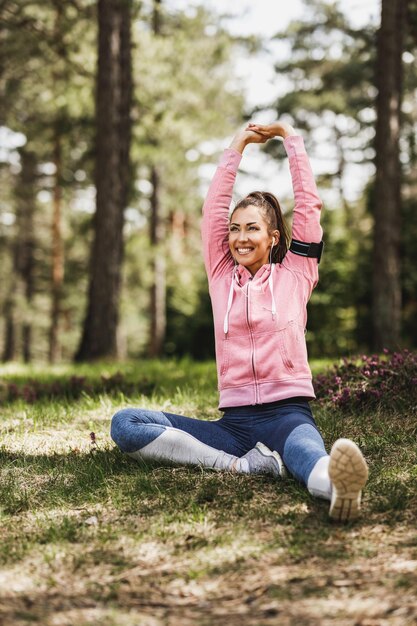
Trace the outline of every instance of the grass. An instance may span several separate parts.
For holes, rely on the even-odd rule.
[[[360,444],[371,467],[361,519],[342,527],[328,522],[327,503],[314,499],[293,479],[280,483],[269,477],[234,476],[201,469],[136,463],[116,450],[108,435],[110,416],[119,408],[131,404],[180,412],[203,419],[217,419],[216,374],[214,364],[176,361],[55,367],[6,366],[0,370],[3,382],[24,385],[29,378],[46,384],[73,376],[85,376],[94,391],[71,398],[64,394],[53,399],[42,398],[29,404],[20,398],[1,407],[0,436],[0,626],[27,624],[128,626],[170,624],[277,624],[412,624],[417,618],[417,531],[417,428],[414,415],[396,410],[352,413],[311,405],[328,446],[339,436],[351,437]],[[116,388],[96,394],[93,382],[120,372],[133,391],[129,396]],[[133,383],[147,379],[146,395],[140,383],[136,394]],[[313,362],[316,373],[329,363]]]

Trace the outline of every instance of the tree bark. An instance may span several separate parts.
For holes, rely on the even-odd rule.
[[[59,108],[57,108],[54,130],[53,143],[53,160],[55,167],[55,174],[53,194],[53,211],[51,229],[52,266],[51,271],[51,314],[49,333],[49,344],[48,355],[50,363],[54,363],[60,357],[59,332],[62,291],[64,276],[64,260],[62,234],[62,149],[60,115]],[[65,54],[65,48],[61,48],[62,44],[62,33],[64,10],[63,3],[58,0],[54,0],[55,19],[54,30],[54,38],[59,48],[61,53]],[[58,67],[52,72],[54,87],[58,87],[62,78],[61,72]]]
[[[23,283],[23,292],[25,304],[25,311],[22,326],[22,355],[25,363],[31,362],[32,353],[32,313],[31,309],[34,293],[34,268],[35,264],[34,251],[35,246],[34,235],[34,221],[36,190],[36,159],[35,154],[24,149],[21,152],[21,166],[20,183],[17,193],[17,240],[15,264]]]
[[[35,246],[34,235],[34,216],[36,205],[36,157],[30,150],[24,148],[20,150],[21,170],[17,180],[15,193],[16,201],[16,216],[14,240],[11,248],[12,262],[12,275],[4,308],[5,322],[5,334],[2,361],[14,360],[18,355],[19,338],[21,337],[21,351],[24,362],[30,362],[32,354],[32,325],[31,321],[33,317],[31,309],[35,289],[34,282],[34,271],[35,263],[34,250]],[[24,307],[17,308],[17,300],[20,297]]]
[[[153,253],[153,282],[151,288],[150,301],[151,327],[150,331],[149,354],[150,357],[157,357],[161,355],[166,331],[166,264],[164,251],[162,247],[165,236],[165,225],[160,213],[159,188],[160,187],[158,173],[156,167],[153,167],[151,171],[151,181],[153,189],[151,199],[151,208],[150,237]]]
[[[14,314],[14,303],[12,295],[9,293],[4,305],[4,317],[5,321],[4,330],[4,344],[2,357],[2,361],[6,362],[14,360],[16,356],[16,328]]]
[[[162,13],[161,15],[162,7],[162,0],[154,0],[153,7],[152,23],[153,31],[155,35],[161,35],[161,31]]]
[[[401,318],[400,247],[401,212],[401,165],[399,155],[399,143],[401,123],[402,77],[402,57],[405,33],[405,20],[407,0],[382,0],[381,25],[378,33],[377,50],[376,82],[378,90],[377,102],[376,147],[376,178],[373,277],[373,337],[374,349],[379,351],[384,347],[395,348],[400,341]]]
[[[160,180],[157,167],[152,165],[151,172],[152,193],[151,200],[150,238],[153,254],[153,280],[150,292],[150,336],[148,353],[150,357],[159,357],[162,353],[166,330],[166,265],[164,252],[161,248],[165,237],[165,225],[161,214],[160,197]],[[154,35],[159,36],[161,32],[161,0],[154,0],[152,25]]]
[[[123,238],[124,212],[128,199],[130,171],[131,114],[132,86],[131,50],[131,0],[99,0],[98,5],[99,32],[96,101],[96,162],[95,179],[97,194],[94,221],[94,238],[91,257],[87,311],[80,346],[74,358],[78,361],[117,356],[117,331],[123,255]]]
[[[56,169],[53,196],[52,241],[52,288],[51,319],[49,335],[49,362],[54,363],[59,357],[59,341],[58,334],[62,292],[64,273],[64,264],[61,217],[62,211],[62,190],[61,186],[62,174],[62,156],[61,143],[58,124],[56,124],[54,142],[54,161]]]

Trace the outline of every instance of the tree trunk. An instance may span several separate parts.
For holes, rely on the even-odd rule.
[[[14,360],[16,356],[15,322],[14,315],[14,302],[10,293],[4,305],[4,312],[5,324],[4,329],[5,333],[4,338],[4,344],[2,357],[2,361],[6,362]]]
[[[161,15],[162,7],[162,0],[154,0],[153,5],[153,11],[152,22],[153,32],[156,36],[161,34],[161,29],[162,13]]]
[[[56,125],[54,143],[54,161],[56,169],[53,196],[52,242],[52,287],[51,318],[49,337],[49,361],[53,364],[59,357],[59,342],[58,333],[64,270],[62,231],[61,217],[62,193],[61,183],[62,177],[62,154],[58,123]]]
[[[156,166],[151,167],[151,180],[152,186],[150,232],[150,238],[153,255],[153,280],[150,293],[150,320],[151,318],[149,348],[148,352],[150,357],[159,357],[162,353],[166,330],[166,263],[162,245],[165,238],[165,225],[161,214],[160,197],[160,180]],[[162,5],[161,0],[154,0],[153,11],[153,32],[155,36],[159,36],[161,31],[161,9]]]
[[[131,23],[131,0],[98,0],[99,37],[98,46],[98,63],[96,101],[96,162],[95,179],[97,194],[94,221],[94,238],[90,266],[90,278],[87,311],[80,346],[74,359],[78,361],[117,356],[117,332],[123,253],[123,238],[124,210],[127,204],[130,172],[129,159],[131,136],[131,122],[130,117],[132,92],[131,45],[130,31]]]
[[[36,158],[33,152],[23,149],[21,153],[21,169],[19,186],[16,192],[17,200],[16,220],[17,224],[17,235],[15,265],[18,274],[21,278],[23,284],[24,312],[22,327],[22,355],[25,363],[31,362],[32,352],[32,323],[33,313],[31,309],[34,293],[34,267],[35,263],[34,254],[35,243],[34,238],[34,221],[36,190]]]
[[[164,251],[162,247],[165,235],[165,226],[160,214],[159,189],[159,179],[157,169],[153,167],[151,173],[151,180],[153,188],[151,200],[151,210],[150,237],[153,254],[153,281],[150,295],[151,333],[149,347],[149,357],[157,357],[161,355],[166,331],[166,264]]]
[[[399,142],[401,123],[402,73],[402,60],[407,0],[382,0],[381,25],[378,33],[377,52],[376,82],[378,90],[377,102],[376,147],[376,179],[373,278],[373,311],[374,349],[380,351],[383,347],[396,348],[400,338],[401,314],[400,254],[401,202],[401,166],[399,156]]]

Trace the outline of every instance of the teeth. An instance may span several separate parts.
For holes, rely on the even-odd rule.
[[[254,249],[250,248],[238,248],[237,250],[239,254],[245,254],[250,252]]]

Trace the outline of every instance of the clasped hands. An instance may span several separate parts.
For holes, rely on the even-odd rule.
[[[293,127],[289,124],[284,122],[277,121],[267,125],[252,123],[248,123],[247,127],[236,134],[230,146],[232,148],[240,152],[250,143],[266,143],[267,140],[276,137],[280,137],[284,139],[288,136],[297,134]]]

